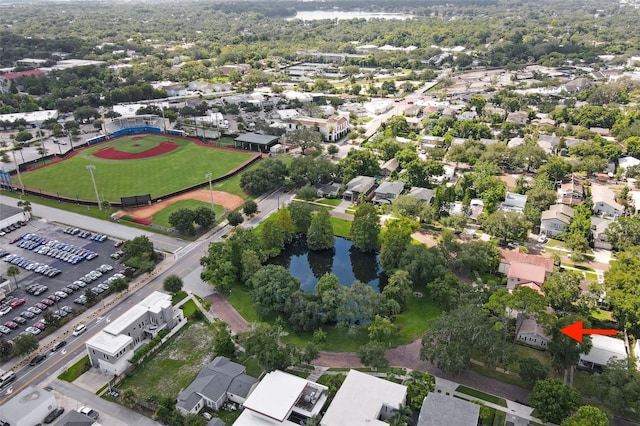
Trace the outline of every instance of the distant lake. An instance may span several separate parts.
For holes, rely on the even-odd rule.
[[[299,19],[304,21],[321,20],[331,19],[332,20],[339,19],[337,20],[354,19],[391,19],[404,20],[413,18],[415,16],[398,13],[379,13],[355,11],[346,11],[333,10],[329,11],[297,11],[296,16],[291,18],[286,18],[289,20]]]
[[[327,273],[334,273],[343,285],[350,286],[355,280],[359,280],[379,291],[381,278],[383,286],[387,280],[378,262],[379,253],[364,253],[354,247],[352,241],[336,236],[334,249],[319,251],[310,251],[304,238],[300,237],[290,244],[276,257],[270,259],[267,263],[280,265],[289,270],[291,274],[301,282],[301,289],[315,293],[315,287],[320,277]]]

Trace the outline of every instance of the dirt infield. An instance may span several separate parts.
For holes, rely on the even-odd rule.
[[[168,153],[178,148],[180,145],[170,141],[163,141],[153,148],[137,153],[131,153],[118,150],[114,147],[107,147],[99,150],[92,154],[94,156],[102,159],[115,160],[124,160],[148,158]]]
[[[146,220],[150,220],[153,214],[180,200],[192,199],[201,201],[210,202],[211,196],[209,190],[196,190],[158,202],[150,206],[124,210],[124,214],[130,215],[133,219]],[[213,190],[214,202],[217,205],[221,205],[227,210],[233,210],[242,205],[244,201],[241,197],[225,192]]]

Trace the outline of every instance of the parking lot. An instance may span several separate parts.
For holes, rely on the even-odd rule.
[[[0,237],[0,257],[3,261],[5,272],[10,265],[18,267],[20,272],[17,276],[18,288],[8,294],[6,299],[0,303],[0,334],[9,341],[22,333],[38,334],[46,327],[43,316],[46,311],[51,311],[57,317],[65,317],[84,308],[86,301],[85,293],[88,289],[99,297],[109,294],[109,286],[116,278],[125,277],[121,275],[123,267],[111,256],[122,247],[115,247],[122,243],[90,230],[65,228],[39,220],[31,220],[24,226],[16,229]],[[9,278],[13,288],[15,278]]]

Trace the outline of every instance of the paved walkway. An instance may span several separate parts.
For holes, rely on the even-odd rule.
[[[205,299],[212,304],[211,309],[216,313],[217,317],[226,322],[230,328],[233,334],[251,331],[252,327],[250,325],[233,307],[226,299],[217,292],[206,297]]]

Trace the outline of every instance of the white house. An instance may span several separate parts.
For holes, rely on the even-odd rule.
[[[613,247],[608,241],[606,230],[612,222],[612,220],[600,217],[592,216],[591,219],[591,231],[593,236],[594,248],[601,249],[609,250]]]
[[[243,404],[244,410],[234,424],[234,426],[298,425],[302,421],[319,414],[327,399],[327,387],[281,371],[275,370],[265,375],[263,379],[256,387]]]
[[[181,309],[172,307],[171,296],[165,293],[155,291],[106,326],[102,331],[95,335],[86,342],[86,348],[92,366],[114,375],[119,375],[126,371],[130,365],[129,360],[133,357],[135,350],[147,340],[156,336],[161,329],[172,329],[185,320]]]
[[[542,349],[546,349],[551,338],[544,331],[534,318],[525,317],[524,315],[518,314],[516,322],[517,340],[522,343]]]
[[[504,203],[501,203],[500,210],[514,212],[519,213],[523,213],[525,205],[527,200],[527,196],[525,195],[510,192],[506,192]]]
[[[287,127],[287,131],[291,131],[302,128],[313,128],[318,130],[324,137],[326,141],[335,142],[341,139],[347,135],[349,131],[349,119],[347,115],[333,115],[326,119],[320,118],[299,116],[288,120]]]
[[[573,208],[563,204],[556,204],[549,207],[549,209],[541,213],[541,218],[540,233],[550,237],[560,233],[564,232],[569,225],[573,217],[574,212]]]
[[[591,335],[592,343],[592,347],[588,354],[580,354],[580,359],[578,362],[578,366],[592,370],[601,371],[611,359],[626,360],[628,357],[625,344],[623,340],[612,337],[600,335]]]
[[[618,161],[619,167],[625,170],[630,167],[636,166],[640,164],[640,160],[630,156],[625,156],[627,157],[622,157],[618,159]]]
[[[351,426],[360,425],[383,426],[388,424],[383,421],[392,417],[400,406],[405,404],[407,390],[405,386],[354,370],[350,370],[345,380],[333,399],[321,421],[321,426]]]
[[[592,184],[591,189],[593,204],[593,214],[597,216],[610,217],[614,217],[614,218],[622,216],[624,212],[624,207],[620,204],[616,202],[614,192],[605,185]]]

